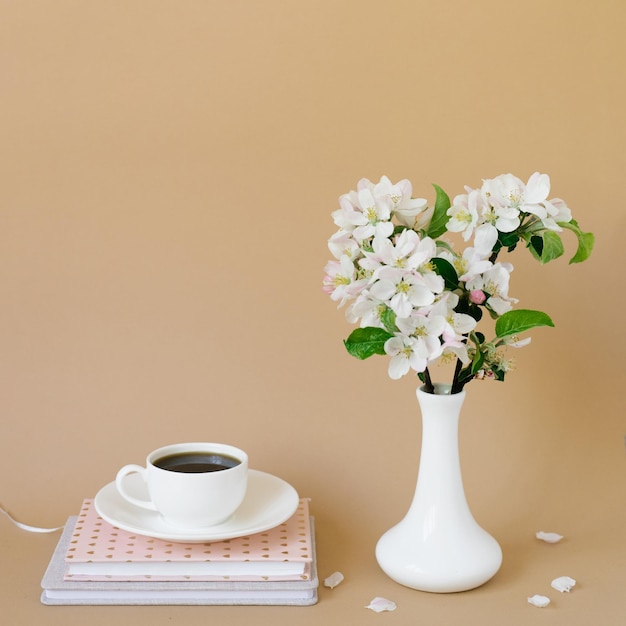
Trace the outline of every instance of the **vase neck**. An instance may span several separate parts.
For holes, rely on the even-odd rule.
[[[453,502],[464,501],[458,443],[458,427],[461,410],[465,397],[465,392],[454,394],[429,394],[418,388],[417,393],[422,419],[422,443],[421,447],[418,491],[424,500],[432,502],[443,502],[451,498]]]
[[[435,384],[435,389],[437,393],[432,394],[425,391],[423,386],[417,389],[416,394],[422,413],[439,412],[445,413],[452,412],[459,414],[465,399],[466,393],[464,390],[454,394],[450,394],[450,385]]]

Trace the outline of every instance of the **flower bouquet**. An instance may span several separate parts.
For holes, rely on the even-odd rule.
[[[429,393],[435,393],[428,367],[436,362],[456,361],[450,393],[458,393],[473,379],[491,378],[502,381],[512,364],[505,353],[507,347],[521,347],[531,341],[518,335],[534,327],[555,325],[545,312],[513,307],[519,301],[508,294],[512,264],[501,259],[502,252],[511,252],[522,245],[543,265],[565,253],[561,235],[565,229],[574,233],[579,245],[570,263],[582,262],[590,256],[594,242],[593,234],[581,230],[563,199],[549,199],[550,181],[548,175],[535,172],[525,184],[510,173],[484,181],[479,189],[468,188],[452,200],[437,184],[434,207],[425,199],[412,197],[412,184],[406,179],[394,184],[384,175],[377,184],[362,178],[355,190],[339,197],[339,208],[332,215],[339,230],[330,237],[328,246],[334,258],[326,264],[323,288],[340,307],[345,305],[348,322],[360,324],[344,342],[349,353],[362,360],[376,354],[390,356],[388,374],[395,380],[414,370]],[[494,321],[490,339],[477,329],[486,314]],[[446,237],[453,232],[466,245],[461,251]]]

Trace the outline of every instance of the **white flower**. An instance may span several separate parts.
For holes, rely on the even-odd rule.
[[[498,239],[498,231],[493,225],[487,223],[479,225],[475,232],[474,241],[474,248],[481,257],[485,258],[489,258]]]
[[[523,339],[519,339],[516,335],[512,335],[507,337],[502,340],[504,344],[510,347],[516,348],[520,348],[530,344],[532,339],[533,338],[529,337]]]
[[[340,307],[344,304],[346,300],[354,298],[359,291],[366,285],[364,280],[355,280],[356,276],[355,266],[348,256],[344,255],[339,261],[329,261],[325,268],[326,274],[323,281],[323,290],[328,293],[333,301],[340,301]]]
[[[419,229],[427,230],[429,226],[433,216],[434,212],[434,206],[430,207],[427,207],[416,219],[412,227],[416,230],[421,230]]]
[[[410,368],[417,372],[423,372],[426,368],[428,363],[427,358],[427,353],[423,342],[419,342],[417,338],[408,336],[402,334],[398,334],[385,342],[384,350],[391,358],[389,363],[388,372],[390,378],[396,380],[407,374]]]
[[[424,278],[420,274],[410,273],[391,267],[383,267],[378,274],[379,280],[372,284],[370,288],[371,294],[375,297],[386,302],[391,309],[400,317],[409,317],[413,309],[431,304],[435,298],[435,294],[426,286]]]
[[[451,207],[448,209],[447,214],[451,218],[447,223],[447,229],[452,232],[461,232],[464,240],[468,242],[474,229],[479,222],[479,215],[482,215],[487,206],[484,196],[477,190],[470,190],[468,194],[457,195],[454,199]]]
[[[363,188],[356,192],[352,191],[339,197],[340,209],[332,214],[335,224],[344,230],[350,232],[357,241],[361,242],[377,234],[388,238],[393,232],[393,224],[391,220],[390,203],[383,198],[377,200],[370,189]]]
[[[492,268],[492,263],[484,258],[476,249],[469,247],[463,251],[462,256],[457,256],[451,252],[445,251],[440,254],[440,257],[449,261],[453,266],[457,273],[459,280],[466,282]]]
[[[494,207],[489,205],[484,207],[481,217],[483,223],[492,225],[497,231],[504,232],[512,232],[518,228],[520,224],[519,214],[519,210],[513,207]]]
[[[406,179],[401,180],[394,184],[387,176],[382,176],[379,182],[375,184],[366,179],[359,181],[358,189],[369,189],[375,198],[389,204],[391,212],[399,224],[410,228],[419,229],[428,212],[428,221],[433,213],[428,208],[426,199],[419,198],[412,198],[412,184]]]
[[[411,190],[409,181],[401,181],[408,183],[408,187],[401,198],[397,200],[397,196],[394,197],[394,204],[392,209],[392,213],[395,217],[398,223],[412,229],[416,229],[423,228],[433,215],[434,207],[429,209],[427,199],[419,198],[411,198]]]
[[[346,318],[351,323],[359,323],[361,327],[382,327],[381,316],[388,306],[381,300],[372,296],[368,289],[364,289],[360,293],[352,305],[350,305],[346,311]]]
[[[518,178],[511,174],[505,174],[489,180],[485,180],[481,189],[488,199],[490,204],[497,209],[504,209],[508,208],[527,213],[535,214],[541,219],[547,216],[547,212],[542,203],[546,200],[550,189],[550,181],[548,175],[535,172],[529,179],[526,185]]]
[[[365,252],[365,258],[360,261],[360,265],[365,269],[373,271],[375,276],[377,270],[384,266],[388,266],[408,271],[413,271],[429,262],[436,253],[436,246],[433,240],[429,238],[420,239],[419,235],[413,230],[407,229],[392,239],[385,237],[375,237],[372,242],[373,253]]]
[[[530,177],[526,184],[511,174],[502,175],[490,180],[483,181],[482,192],[487,199],[492,208],[492,213],[484,215],[484,220],[494,224],[502,232],[510,232],[519,226],[519,220],[514,228],[507,230],[516,220],[515,212],[535,215],[547,229],[559,232],[563,230],[557,222],[568,222],[572,220],[571,212],[565,203],[559,198],[548,200],[548,196],[550,189],[550,180],[548,175],[535,172]]]
[[[443,348],[442,356],[442,360],[447,360],[451,358],[458,359],[466,366],[470,361],[465,343],[457,342],[453,342],[451,343],[444,343]]]
[[[352,191],[339,197],[339,202],[340,208],[332,213],[334,223],[341,229],[345,231],[352,232],[356,226],[360,224],[363,220],[360,210],[357,209],[358,203],[358,198],[356,192]]]
[[[485,273],[472,279],[466,286],[469,291],[482,290],[487,296],[486,305],[499,315],[501,315],[512,309],[512,303],[516,303],[517,300],[508,296],[510,274],[513,270],[513,265],[506,263],[496,263]]]
[[[377,199],[369,189],[362,189],[357,192],[358,204],[358,208],[361,216],[358,224],[353,233],[353,235],[357,241],[362,241],[377,235],[384,237],[389,237],[393,232],[393,225],[390,221],[391,215],[389,203],[383,199]]]
[[[563,230],[558,224],[558,222],[562,222],[566,223],[571,221],[572,215],[570,210],[562,199],[556,198],[549,201],[545,201],[544,204],[547,210],[548,216],[542,220],[543,224],[547,229],[559,232]]]
[[[419,345],[419,354],[424,355],[428,361],[438,358],[442,352],[442,346],[440,338],[447,325],[446,318],[440,315],[434,315],[426,316],[415,310],[412,315],[407,318],[396,318],[396,324],[403,335],[410,336],[416,339]]]
[[[342,256],[346,255],[353,260],[362,255],[360,247],[350,232],[341,229],[330,237],[328,244],[329,249],[336,259],[341,259]]]
[[[451,330],[455,333],[458,338],[469,333],[476,328],[477,322],[475,318],[467,314],[453,312],[446,318],[447,324]]]
[[[451,348],[460,350],[459,357],[464,363],[467,359],[467,351],[465,347],[466,340],[465,335],[469,334],[476,327],[477,323],[472,316],[455,312],[454,309],[457,306],[459,299],[458,295],[450,292],[445,292],[431,308],[430,317],[439,317],[444,321],[444,325],[440,332],[442,343],[441,350],[444,352]]]

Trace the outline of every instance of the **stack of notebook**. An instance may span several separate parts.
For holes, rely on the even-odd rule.
[[[182,543],[147,537],[116,528],[99,517],[91,500],[85,500],[79,515],[69,518],[43,579],[41,602],[51,605],[176,605],[310,605],[316,603],[318,582],[316,568],[313,520],[310,516],[308,500],[302,498],[294,515],[284,523],[264,532],[213,543]]]

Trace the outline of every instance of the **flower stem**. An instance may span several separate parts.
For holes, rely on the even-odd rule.
[[[451,389],[451,394],[457,393],[461,391],[463,387],[459,380],[460,373],[462,368],[462,363],[460,359],[457,359]]]
[[[434,386],[432,382],[428,368],[426,368],[423,373],[424,383],[424,391],[427,393],[433,394],[435,393]]]

